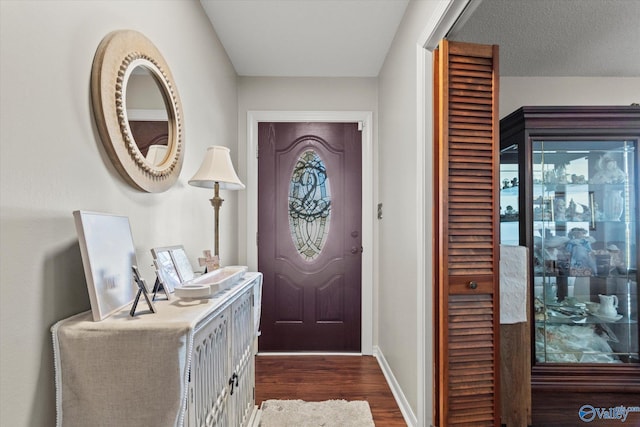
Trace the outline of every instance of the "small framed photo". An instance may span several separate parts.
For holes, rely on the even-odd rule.
[[[176,286],[189,281],[195,277],[195,273],[182,245],[162,247],[151,249],[158,277],[169,292],[174,292]]]
[[[174,293],[175,287],[180,285],[180,281],[179,277],[168,252],[161,252],[158,257],[154,259],[154,265],[158,279],[165,290],[169,293]]]

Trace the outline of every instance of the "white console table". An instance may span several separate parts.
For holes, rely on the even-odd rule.
[[[125,307],[103,321],[94,322],[90,312],[82,313],[56,323],[52,328],[56,379],[57,427],[96,426],[160,427],[165,426],[247,426],[254,422],[257,410],[254,399],[255,372],[254,367],[255,341],[260,310],[262,274],[249,272],[239,283],[209,299],[197,300],[172,299],[155,301],[156,314],[145,311],[147,307],[141,304],[135,317],[129,315],[130,307]]]

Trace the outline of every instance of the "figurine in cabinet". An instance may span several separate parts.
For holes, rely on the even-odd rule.
[[[588,236],[588,231],[583,228],[576,227],[571,229],[568,236],[570,239],[567,243],[566,248],[570,255],[570,268],[572,276],[590,276],[597,272],[595,261],[592,255],[593,250],[591,245],[595,240],[592,236]]]
[[[615,184],[624,183],[627,178],[626,174],[618,167],[617,162],[610,154],[604,154],[600,159],[598,163],[598,170],[594,176],[590,179],[590,183],[599,184]]]
[[[554,202],[555,220],[555,221],[559,221],[561,222],[566,221],[566,203],[564,199],[562,198],[556,198]]]

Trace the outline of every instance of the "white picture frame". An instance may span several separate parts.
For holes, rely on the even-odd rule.
[[[101,321],[123,307],[132,303],[135,298],[138,288],[133,279],[132,267],[137,265],[135,249],[128,217],[97,212],[79,211],[73,212],[90,300],[93,321]]]
[[[172,293],[175,291],[175,287],[180,285],[181,281],[170,254],[170,251],[166,250],[158,250],[159,248],[151,249],[154,260],[154,264],[159,281],[168,293]]]
[[[158,275],[163,284],[166,282],[169,292],[174,292],[175,287],[192,280],[195,276],[192,266],[182,245],[174,245],[176,246],[159,247],[151,249],[152,254]]]
[[[183,247],[179,246],[171,249],[171,255],[173,259],[176,269],[181,279],[181,283],[189,282],[195,278],[195,274],[193,268]]]

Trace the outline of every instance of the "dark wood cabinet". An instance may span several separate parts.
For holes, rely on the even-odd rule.
[[[640,239],[639,222],[640,107],[631,106],[607,107],[523,107],[501,120],[501,165],[500,192],[501,244],[526,245],[529,249],[531,356],[532,423],[539,426],[592,424],[607,425],[627,410],[626,423],[640,426],[640,361],[638,351],[638,243]]]

